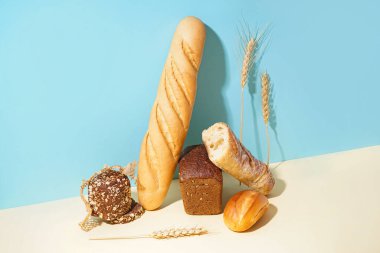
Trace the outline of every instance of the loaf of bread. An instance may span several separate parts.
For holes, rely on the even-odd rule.
[[[119,166],[108,167],[108,166],[101,171],[97,173],[88,180],[88,203],[91,211],[91,215],[100,218],[105,222],[111,224],[122,224],[131,222],[141,217],[145,211],[143,207],[132,199],[131,195],[130,182],[127,176],[123,172],[112,169]],[[90,222],[86,219],[79,225],[86,231],[92,230],[95,224]],[[81,192],[83,195],[83,188],[81,188]]]
[[[201,62],[206,34],[206,30],[204,24],[198,19],[194,17],[186,17],[179,24],[174,35],[168,57],[163,70],[158,89],[158,93],[151,112],[148,130],[142,142],[138,167],[138,182],[137,180],[139,202],[148,210],[153,210],[160,207],[166,195],[176,167],[188,130],[196,94],[197,75]]]
[[[131,196],[130,182],[127,176],[122,173],[118,171],[112,170],[107,170],[98,174],[89,181],[88,188],[88,198],[92,211],[92,215],[101,218],[105,221],[110,221],[115,220],[121,217],[130,210],[133,200]]]
[[[244,184],[257,191],[265,195],[269,194],[273,187],[275,182],[273,177],[267,165],[252,156],[252,155],[240,142],[236,137],[226,123],[217,123],[202,132],[202,140],[206,147],[208,154],[210,160],[217,166],[237,179]]]
[[[222,211],[222,196],[223,182],[222,171],[209,160],[205,145],[200,145],[191,149],[179,162],[179,171],[180,189],[186,214],[197,215],[207,215],[220,214]]]

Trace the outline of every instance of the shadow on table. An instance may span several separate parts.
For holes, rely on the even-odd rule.
[[[237,180],[228,174],[227,173],[223,173],[223,193],[222,202],[223,208],[224,208],[229,199],[234,195],[239,192],[244,190],[248,190],[251,189],[243,184],[240,185],[238,180]],[[277,177],[275,172],[273,172],[273,175],[275,179],[275,183],[274,187],[272,191],[267,197],[270,199],[270,198],[274,198],[279,196],[285,191],[286,187],[286,182],[282,179]]]
[[[222,205],[223,209],[230,198],[237,193],[244,190],[248,190],[249,188],[246,186],[242,184],[239,184],[239,181],[228,174],[227,173],[223,173],[223,186]]]
[[[279,196],[285,191],[286,187],[286,183],[283,179],[277,178],[275,176],[275,183],[274,187],[271,192],[267,197],[270,198],[274,198]]]
[[[274,165],[271,165],[270,168],[272,174],[275,180],[275,184],[273,190],[272,188],[272,192],[268,195],[268,198],[274,198],[279,196],[285,191],[286,187],[287,186],[285,181],[278,176],[278,170],[281,166],[281,165],[285,163],[285,160]]]
[[[180,186],[178,180],[174,181],[172,181],[170,187],[162,205],[161,205],[160,209],[162,209],[182,199],[181,196],[180,190]]]
[[[158,210],[162,209],[182,199],[181,197],[180,188],[178,180],[177,181],[173,180],[171,183],[170,187],[162,205],[161,206]],[[138,196],[136,191],[132,191],[132,198],[137,201],[138,201]]]

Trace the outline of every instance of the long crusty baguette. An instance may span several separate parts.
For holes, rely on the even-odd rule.
[[[241,182],[255,190],[265,195],[269,194],[273,187],[275,182],[273,177],[268,168],[268,166],[252,156],[252,155],[242,144],[236,137],[226,123],[217,123],[202,132],[202,140],[206,147],[208,154],[210,160],[217,166],[237,179]]]
[[[206,30],[204,24],[198,19],[194,17],[186,17],[179,24],[174,35],[168,57],[159,84],[158,93],[151,112],[148,130],[142,142],[138,167],[138,199],[145,209],[152,210],[159,208],[163,201],[166,195],[172,179],[188,130],[196,94],[197,75],[201,62],[206,34]]]

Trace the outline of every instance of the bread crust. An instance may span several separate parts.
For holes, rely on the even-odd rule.
[[[242,144],[236,137],[227,124],[220,122],[210,127],[202,132],[202,139],[204,143],[211,161],[217,166],[237,179],[244,184],[257,191],[265,195],[269,194],[274,185],[275,181],[267,165],[254,157]],[[223,140],[223,145],[215,147],[214,135]],[[223,130],[216,135],[215,135],[215,131]]]
[[[137,182],[138,190],[138,198],[143,207],[148,210],[153,210],[160,207],[168,191],[188,130],[196,94],[197,75],[201,62],[206,34],[206,30],[204,24],[198,19],[194,17],[186,17],[179,24],[174,35],[167,59],[161,77],[158,89],[158,93],[150,115],[148,130],[142,142],[138,167],[138,178]]]

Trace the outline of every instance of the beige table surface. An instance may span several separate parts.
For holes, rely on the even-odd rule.
[[[152,212],[146,212],[143,217],[133,223],[122,225],[103,225],[88,233],[81,231],[77,223],[85,216],[84,207],[79,198],[68,199],[10,209],[0,210],[0,252],[131,252],[135,253],[146,252],[285,252],[380,252],[380,145],[351,151],[289,161],[272,165],[277,182],[273,193],[270,197],[270,209],[264,216],[248,233],[233,233],[224,226],[222,215],[210,216],[190,216],[185,214],[179,192],[178,180],[173,181],[169,194],[162,209]],[[105,241],[91,241],[87,238],[98,236],[122,236],[149,233],[155,230],[175,226],[197,225],[203,225],[213,233],[208,235],[186,238],[163,240],[148,239]],[[234,179],[224,174],[224,202],[233,194],[242,189]]]

